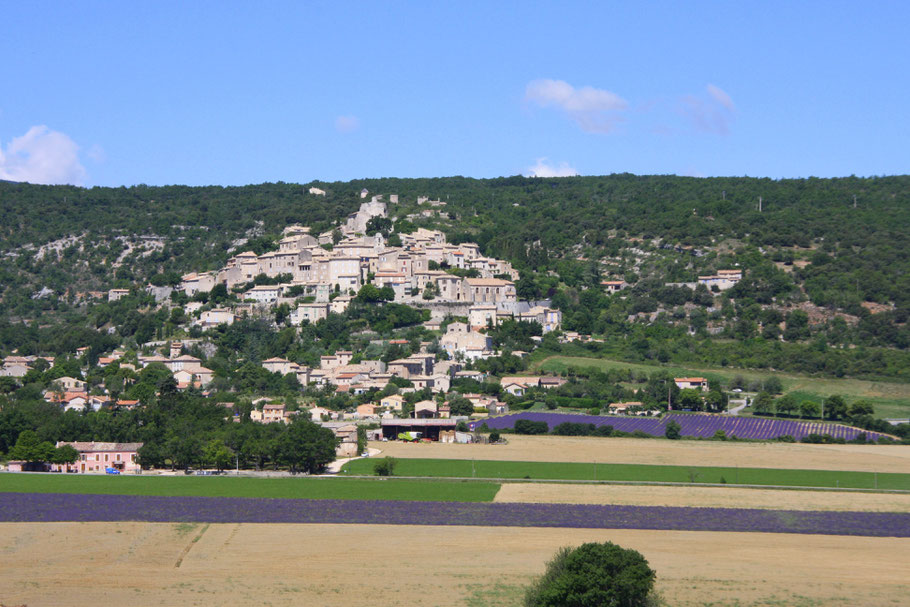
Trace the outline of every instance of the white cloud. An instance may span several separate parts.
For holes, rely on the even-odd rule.
[[[360,121],[356,116],[348,115],[337,116],[335,120],[335,129],[341,133],[350,133],[356,131],[360,126]]]
[[[30,128],[26,134],[12,139],[5,149],[0,146],[0,179],[41,184],[70,184],[81,185],[86,177],[86,172],[79,159],[79,146],[64,133],[50,130],[47,126],[41,125]]]
[[[708,84],[706,88],[707,92],[706,96],[689,95],[681,99],[681,112],[688,117],[697,131],[704,133],[723,135],[729,134],[736,108],[730,95],[715,85]]]
[[[625,100],[613,92],[588,86],[577,88],[562,80],[541,79],[530,82],[526,88],[525,99],[545,108],[554,107],[563,111],[585,131],[604,134],[612,131],[616,123],[623,118],[617,113],[627,108],[628,104]]]
[[[578,171],[570,166],[565,162],[561,162],[555,166],[547,164],[547,157],[537,159],[536,165],[527,169],[525,174],[529,177],[567,177],[579,175]]]

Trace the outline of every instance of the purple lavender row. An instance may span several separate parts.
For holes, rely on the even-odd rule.
[[[112,522],[131,521],[154,522],[371,524],[541,527],[787,533],[887,537],[910,537],[910,513],[833,512],[714,508],[541,504],[460,503],[248,498],[176,497],[70,494],[1,493],[0,498],[0,522]]]
[[[725,431],[726,435],[746,439],[769,440],[788,435],[799,441],[810,434],[828,434],[836,438],[853,439],[861,432],[865,432],[868,440],[874,441],[885,435],[838,424],[749,417],[734,417],[710,414],[681,414],[671,413],[659,418],[580,415],[542,412],[522,412],[470,423],[472,430],[484,423],[491,429],[512,428],[516,420],[546,421],[551,430],[556,426],[565,422],[592,424],[596,426],[609,425],[622,432],[640,431],[655,436],[663,436],[667,422],[674,420],[681,424],[681,435],[702,438],[710,438],[719,430]]]

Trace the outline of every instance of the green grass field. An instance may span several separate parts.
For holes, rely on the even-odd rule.
[[[903,418],[910,415],[910,383],[875,381],[852,379],[820,378],[781,372],[693,366],[651,365],[596,358],[553,356],[533,364],[534,370],[552,373],[560,373],[570,368],[607,370],[612,369],[630,369],[639,373],[652,373],[660,369],[676,376],[689,376],[696,375],[727,382],[740,375],[748,381],[763,380],[776,375],[781,381],[786,393],[792,393],[799,400],[812,400],[820,402],[830,395],[837,394],[843,396],[849,403],[862,399],[870,401],[875,407],[876,417]]]
[[[583,463],[488,461],[490,460],[398,459],[394,474],[402,476],[511,479],[584,480],[630,481],[696,483],[717,483],[790,486],[829,488],[845,488],[895,490],[910,490],[910,474],[752,468],[671,466],[626,464],[597,464]],[[343,469],[343,474],[362,475],[373,474],[373,462],[361,459],[348,462]]]
[[[433,480],[324,478],[258,478],[221,476],[207,477],[122,476],[114,476],[0,473],[0,492],[108,494],[125,495],[232,497],[330,499],[485,502],[492,501],[499,488],[498,483]]]

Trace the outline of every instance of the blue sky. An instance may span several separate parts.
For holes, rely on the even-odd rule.
[[[373,177],[494,176],[616,173],[787,177],[908,174],[910,131],[910,4],[903,2],[341,2],[41,3],[0,0],[0,179],[113,186],[139,184],[236,185],[269,181],[303,182]]]

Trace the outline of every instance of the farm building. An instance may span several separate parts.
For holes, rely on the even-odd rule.
[[[122,473],[141,474],[141,467],[138,461],[138,451],[144,443],[120,443],[92,442],[57,442],[56,447],[67,445],[71,446],[79,452],[79,457],[74,464],[52,464],[51,470],[57,472],[104,473],[108,467],[115,469]]]
[[[694,389],[703,391],[708,389],[708,380],[702,377],[685,377],[681,378],[674,378],[674,381],[678,388],[683,389]]]
[[[457,424],[455,419],[439,418],[413,419],[406,418],[381,419],[382,439],[395,440],[402,433],[420,433],[420,438],[433,441],[439,441],[441,436],[448,432],[454,432]]]

